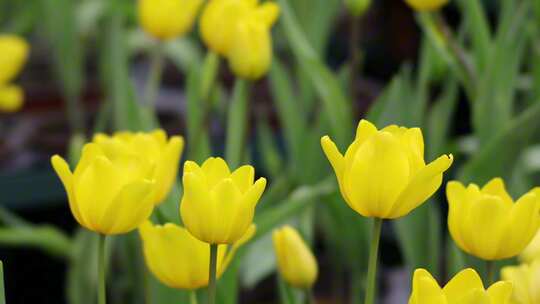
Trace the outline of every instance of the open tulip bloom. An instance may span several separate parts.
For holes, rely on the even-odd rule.
[[[513,283],[514,286],[512,298],[512,304],[535,304],[540,303],[540,258],[529,263],[516,266],[510,266],[504,267],[501,271],[501,275],[502,279]]]
[[[409,304],[511,304],[510,299],[512,292],[512,283],[501,281],[491,285],[486,291],[480,277],[474,269],[466,269],[455,275],[442,289],[429,272],[423,269],[418,269],[414,272],[413,281],[412,292],[410,297]]]

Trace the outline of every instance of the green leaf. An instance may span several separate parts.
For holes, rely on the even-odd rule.
[[[244,156],[247,132],[248,114],[249,83],[245,80],[241,79],[237,79],[235,83],[232,97],[230,102],[227,123],[227,132],[225,150],[225,158],[228,164],[232,168],[237,168],[242,162]]]
[[[275,135],[268,124],[267,118],[259,118],[257,125],[257,139],[258,155],[261,155],[264,171],[268,173],[269,177],[273,178],[278,176],[283,173],[283,167],[284,165],[280,153],[277,148],[277,144],[274,139]]]
[[[0,304],[6,304],[5,295],[4,277],[3,264],[1,260],[0,263]]]
[[[476,67],[480,71],[487,67],[487,60],[491,47],[491,35],[489,26],[485,11],[484,10],[481,1],[473,0],[459,0],[457,2],[460,7],[467,25],[468,32],[470,33]],[[508,2],[507,0],[502,2]]]

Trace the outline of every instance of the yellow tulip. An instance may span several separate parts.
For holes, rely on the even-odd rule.
[[[540,259],[540,229],[536,234],[532,241],[531,241],[519,256],[521,261],[529,263],[533,261],[533,260]]]
[[[540,259],[528,264],[523,264],[519,266],[505,267],[501,270],[501,275],[503,279],[512,282],[514,287],[512,298],[515,304],[536,304],[540,303]]]
[[[449,2],[449,0],[405,0],[407,4],[417,11],[433,11],[437,10],[441,8]]]
[[[9,83],[18,75],[27,60],[29,51],[29,46],[25,40],[15,35],[0,35],[0,87]]]
[[[0,112],[15,112],[19,110],[23,104],[23,96],[24,94],[21,88],[15,85],[8,85],[4,86],[0,86]]]
[[[288,225],[274,231],[272,237],[279,271],[287,283],[295,287],[303,289],[311,288],[317,279],[318,271],[318,267],[316,259],[311,251],[298,232],[293,228]]]
[[[73,174],[64,159],[57,155],[53,156],[51,160],[53,167],[63,183],[67,194],[71,212],[79,224],[92,231],[106,235],[126,233],[136,228],[149,217],[153,209],[152,195],[154,186],[153,176],[153,167],[146,159],[133,155],[126,155],[115,158],[109,158],[100,146],[90,142],[83,147],[82,155]]]
[[[138,9],[139,21],[142,27],[146,32],[154,37],[162,40],[166,40],[178,37],[184,35],[192,29],[197,14],[200,7],[203,3],[203,0],[138,0]]]
[[[183,138],[179,136],[173,136],[167,139],[167,134],[162,130],[157,130],[147,133],[140,132],[136,133],[128,132],[118,132],[113,136],[109,136],[102,134],[98,134],[94,136],[93,142],[99,145],[109,158],[120,158],[126,155],[141,157],[156,167],[152,178],[155,182],[153,197],[153,203],[157,205],[165,200],[176,180],[180,160],[184,144]]]
[[[266,178],[259,178],[254,184],[254,167],[247,165],[239,168],[231,173],[228,166],[222,158],[209,158],[200,166],[190,160],[185,163],[183,179],[184,191],[180,207],[182,220],[189,232],[202,241],[212,244],[231,244],[237,241],[245,234],[248,227],[252,224],[255,208],[266,186]]]
[[[358,126],[355,140],[349,147],[343,156],[328,136],[321,138],[321,145],[335,172],[342,196],[350,207],[363,216],[387,219],[398,218],[404,216],[423,203],[436,192],[442,182],[442,173],[450,167],[453,161],[452,155],[445,155],[426,165],[424,161],[424,145],[422,133],[418,127],[409,129],[393,125],[380,130],[366,120],[361,120]]]
[[[166,285],[172,288],[193,290],[199,288],[204,287],[208,285],[210,252],[208,244],[198,240],[194,237],[184,228],[171,223],[168,223],[162,226],[154,225],[151,222],[147,221],[140,226],[139,230],[143,243],[143,249],[146,263],[151,272],[162,282]],[[240,239],[230,248],[226,245],[219,245],[217,257],[217,276],[220,277],[226,269],[238,248],[252,237],[255,231],[255,226],[252,224],[243,237]]]
[[[360,16],[364,15],[364,14],[369,8],[371,4],[372,0],[344,0],[344,2],[345,6],[351,15],[359,17]]]
[[[448,183],[446,190],[449,205],[448,226],[452,237],[459,247],[467,253],[486,260],[496,260],[508,258],[518,255],[533,238],[540,224],[540,198],[538,189],[534,189],[524,195],[515,203],[505,189],[503,180],[499,178],[494,178],[481,189],[476,184],[471,184],[466,188],[461,183],[454,181]]]
[[[460,272],[455,276],[442,288],[439,285],[429,272],[423,269],[418,269],[414,272],[413,279],[413,286],[409,304],[509,304],[512,291],[512,284],[508,282],[500,281],[494,284],[486,291],[479,275],[472,269],[466,269]]]
[[[268,2],[256,9],[247,16],[239,20],[236,29],[235,33],[232,38],[232,42],[227,56],[232,70],[238,77],[255,80],[267,73],[272,59],[272,45],[270,29],[277,19],[279,14],[279,7],[272,2]]]

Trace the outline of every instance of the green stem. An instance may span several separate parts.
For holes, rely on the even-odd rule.
[[[489,286],[494,283],[495,275],[495,265],[494,261],[491,261],[487,260],[486,263],[486,270],[485,283],[488,287]]]
[[[208,303],[211,304],[215,304],[216,302],[216,279],[217,259],[217,255],[218,245],[216,244],[210,244],[210,255],[209,274],[208,297]]]
[[[310,288],[306,289],[305,288],[304,294],[305,292],[305,303],[308,304],[315,304],[315,298],[313,292],[314,291]]]
[[[0,263],[0,304],[4,304],[6,303],[5,298],[4,279],[3,268],[3,264],[1,260]]]
[[[196,291],[192,290],[190,293],[190,304],[198,304],[198,301]]]
[[[105,254],[105,249],[106,235],[99,235],[98,254],[98,304],[106,304],[106,275]]]
[[[235,84],[231,105],[229,107],[226,146],[225,156],[230,168],[237,168],[241,163],[245,146],[245,138],[247,126],[248,87],[249,85],[248,81],[238,78]]]
[[[151,55],[150,72],[146,84],[144,94],[144,105],[148,107],[150,117],[148,118],[151,123],[157,122],[156,101],[158,94],[162,77],[164,65],[164,59],[162,45],[159,41],[158,43],[154,45]]]
[[[368,266],[367,282],[365,300],[364,304],[373,304],[374,302],[376,290],[376,278],[378,259],[378,251],[381,233],[382,224],[383,220],[379,218],[373,218],[373,226],[371,239],[370,252]]]

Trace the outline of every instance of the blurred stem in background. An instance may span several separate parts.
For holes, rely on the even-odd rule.
[[[5,297],[4,279],[3,268],[3,264],[1,260],[0,262],[0,304],[6,304]]]
[[[360,31],[360,25],[361,17],[350,15],[350,36],[349,40],[350,46],[350,76],[349,87],[350,97],[354,104],[356,101],[356,87],[358,79],[358,74],[360,70],[361,54],[360,43],[359,39]]]
[[[197,295],[196,291],[191,291],[190,294],[190,304],[198,304]]]
[[[163,42],[157,41],[153,46],[151,50],[150,57],[150,63],[149,72],[145,88],[143,105],[148,108],[148,110],[145,116],[148,125],[155,126],[158,124],[158,116],[156,106],[158,96],[164,68]]]
[[[373,218],[373,225],[371,237],[370,253],[369,257],[367,279],[366,287],[365,304],[373,304],[375,300],[376,288],[376,279],[378,259],[378,252],[383,220],[379,218]]]
[[[311,288],[309,288],[304,291],[305,295],[305,303],[308,304],[314,304],[316,303],[313,291]]]
[[[248,99],[250,83],[246,80],[237,78],[234,87],[231,103],[228,114],[227,124],[227,131],[225,151],[225,157],[228,163],[231,168],[237,168],[243,160],[244,155],[246,140],[245,141],[248,119],[247,115],[248,113]]]
[[[208,303],[211,304],[215,304],[216,302],[216,281],[217,261],[218,245],[216,244],[210,244],[209,246],[210,252],[209,273],[208,296]]]
[[[105,250],[106,236],[104,235],[99,235],[98,256],[98,304],[106,304],[106,263],[105,254],[106,254]]]
[[[494,261],[492,261],[488,260],[487,262],[486,260],[486,269],[485,278],[484,278],[486,286],[489,286],[495,282],[495,275],[496,265]]]

